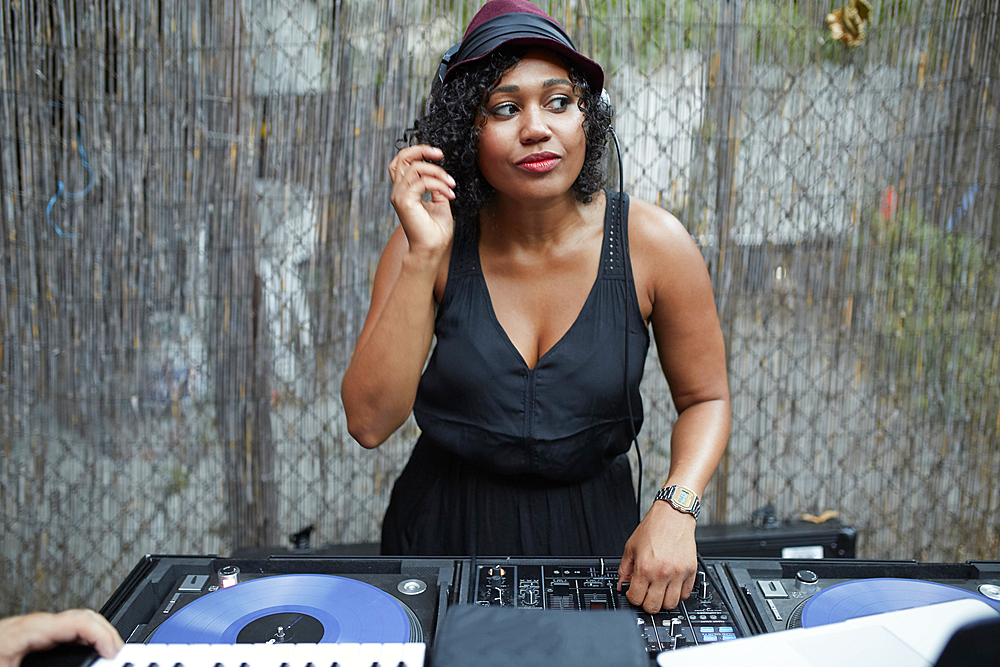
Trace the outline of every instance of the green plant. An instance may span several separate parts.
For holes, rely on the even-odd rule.
[[[963,422],[975,427],[994,428],[992,418],[1000,406],[1000,339],[996,312],[992,310],[992,299],[1000,288],[1000,269],[995,258],[983,252],[977,239],[957,232],[950,232],[930,223],[915,202],[908,202],[887,219],[875,212],[858,239],[874,258],[858,281],[878,293],[879,307],[874,309],[871,324],[881,343],[878,347],[893,358],[884,367],[893,369],[897,395],[933,418]]]

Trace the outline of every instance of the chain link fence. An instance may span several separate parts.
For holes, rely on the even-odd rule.
[[[403,132],[417,115],[439,60],[480,5],[462,0],[223,0],[209,3],[0,0],[0,194],[4,264],[0,271],[0,571],[0,614],[103,603],[143,553],[227,553],[250,546],[287,546],[288,535],[313,525],[313,545],[376,542],[389,491],[418,433],[412,420],[377,451],[363,450],[347,435],[338,388],[366,313],[374,267],[394,225],[385,169]],[[605,64],[623,150],[626,191],[677,213],[702,249],[713,280],[729,356],[734,425],[729,449],[704,498],[708,523],[738,523],[769,502],[783,518],[832,510],[859,530],[858,556],[949,561],[1000,558],[1000,332],[1000,260],[998,100],[1000,18],[997,0],[872,0],[863,35],[830,36],[839,0],[680,0],[603,2],[538,3],[565,25],[578,46]],[[644,382],[643,497],[648,502],[667,469],[674,408],[652,349]]]

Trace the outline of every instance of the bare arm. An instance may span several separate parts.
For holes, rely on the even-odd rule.
[[[647,276],[645,298],[650,308],[650,317],[662,367],[679,415],[672,430],[670,468],[665,485],[681,484],[702,495],[728,443],[730,427],[730,407],[724,343],[718,321],[710,279],[700,252],[677,219],[638,201],[638,213],[652,215],[652,223],[635,225],[641,236],[629,245],[635,248],[640,241],[651,250],[632,262],[639,275]],[[627,598],[651,612],[674,607],[692,591],[697,568],[694,518],[661,501],[654,502],[627,543],[619,573],[621,581],[631,581]]]
[[[103,658],[113,658],[124,643],[115,628],[103,617],[91,610],[75,609],[56,614],[46,613],[36,613],[0,619],[0,667],[18,667],[28,653],[47,650],[61,644],[73,643],[93,646]]]
[[[390,164],[389,171],[394,184],[391,200],[400,222],[383,252],[375,277],[371,305],[350,364],[342,382],[341,393],[350,433],[362,446],[372,448],[381,444],[404,422],[412,409],[421,372],[432,342],[434,317],[434,285],[450,247],[453,231],[449,201],[454,198],[452,179],[442,168],[424,160],[439,160],[444,156],[438,149],[427,146],[413,146],[402,149]],[[431,201],[422,201],[424,192],[431,193]]]

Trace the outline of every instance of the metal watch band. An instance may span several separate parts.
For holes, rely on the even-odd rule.
[[[673,485],[668,487],[662,488],[656,494],[654,500],[662,500],[667,502],[673,507],[679,511],[691,514],[697,520],[701,510],[701,504],[698,495],[690,488],[678,485]],[[688,493],[693,500],[689,505],[680,503],[674,498],[679,494],[685,497]]]

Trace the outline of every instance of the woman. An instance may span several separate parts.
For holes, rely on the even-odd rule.
[[[363,447],[377,447],[414,412],[422,432],[408,465],[396,483],[383,526],[383,553],[441,555],[607,556],[623,553],[618,579],[629,583],[628,600],[651,612],[674,607],[691,593],[696,572],[695,521],[703,491],[724,450],[729,430],[729,402],[723,342],[705,264],[682,224],[658,207],[602,190],[602,160],[611,111],[601,99],[603,71],[577,51],[553,19],[525,0],[490,0],[474,18],[460,43],[446,55],[425,114],[410,132],[417,143],[401,149],[389,165],[393,205],[400,222],[384,250],[375,277],[370,310],[341,389],[350,433]],[[665,487],[639,524],[626,452],[643,419],[639,388],[651,325],[679,416],[671,437],[671,464]]]

